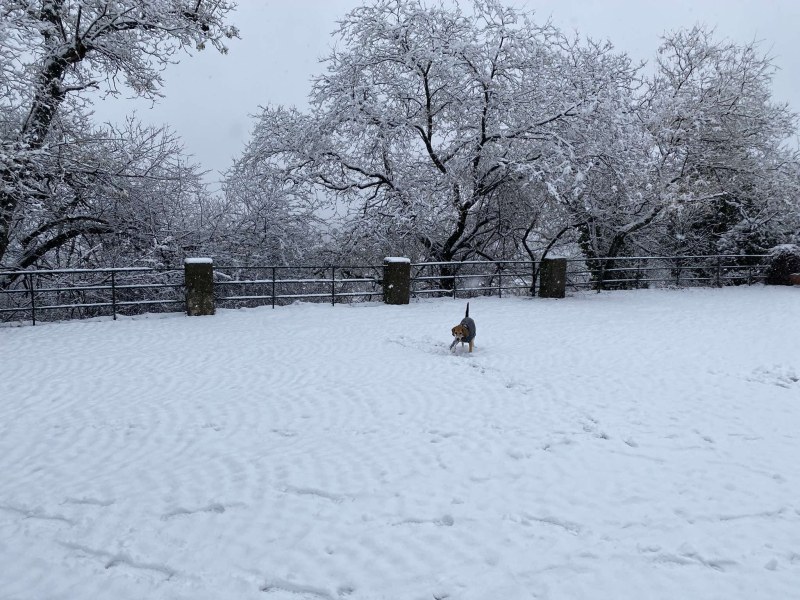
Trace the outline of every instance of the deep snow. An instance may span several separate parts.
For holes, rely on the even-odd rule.
[[[620,292],[579,295],[565,299],[470,299],[470,314],[478,324],[475,353],[448,353],[450,328],[462,318],[465,301],[422,300],[407,307],[303,305],[275,309],[223,310],[211,318],[169,315],[0,329],[0,599],[426,599],[783,599],[800,597],[800,289],[755,286],[751,288]]]

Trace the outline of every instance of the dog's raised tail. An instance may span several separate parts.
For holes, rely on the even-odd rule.
[[[465,318],[468,317],[469,317],[469,303],[468,301],[466,309]]]

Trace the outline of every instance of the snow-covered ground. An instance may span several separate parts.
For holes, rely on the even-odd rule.
[[[800,593],[800,289],[756,288],[621,292],[579,295],[565,299],[472,299],[470,313],[477,322],[476,352],[449,354],[450,329],[463,315],[465,301],[424,300],[406,307],[309,305],[221,312],[213,317],[161,316],[0,329],[0,599],[368,600],[381,599],[790,599]]]

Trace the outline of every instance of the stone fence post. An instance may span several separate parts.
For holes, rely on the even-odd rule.
[[[383,285],[384,303],[394,305],[409,304],[410,300],[410,287],[411,283],[410,270],[410,259],[402,257],[386,257],[384,260],[383,271]]]
[[[213,262],[211,258],[188,258],[184,260],[186,300],[186,311],[189,316],[215,315],[215,306],[213,276]]]
[[[541,261],[540,274],[540,281],[539,296],[543,298],[564,298],[566,285],[566,271],[567,263],[565,258],[546,258]]]

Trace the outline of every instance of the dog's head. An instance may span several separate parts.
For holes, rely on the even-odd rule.
[[[453,327],[451,331],[453,336],[458,339],[462,339],[468,337],[469,333],[466,326],[460,324]]]

